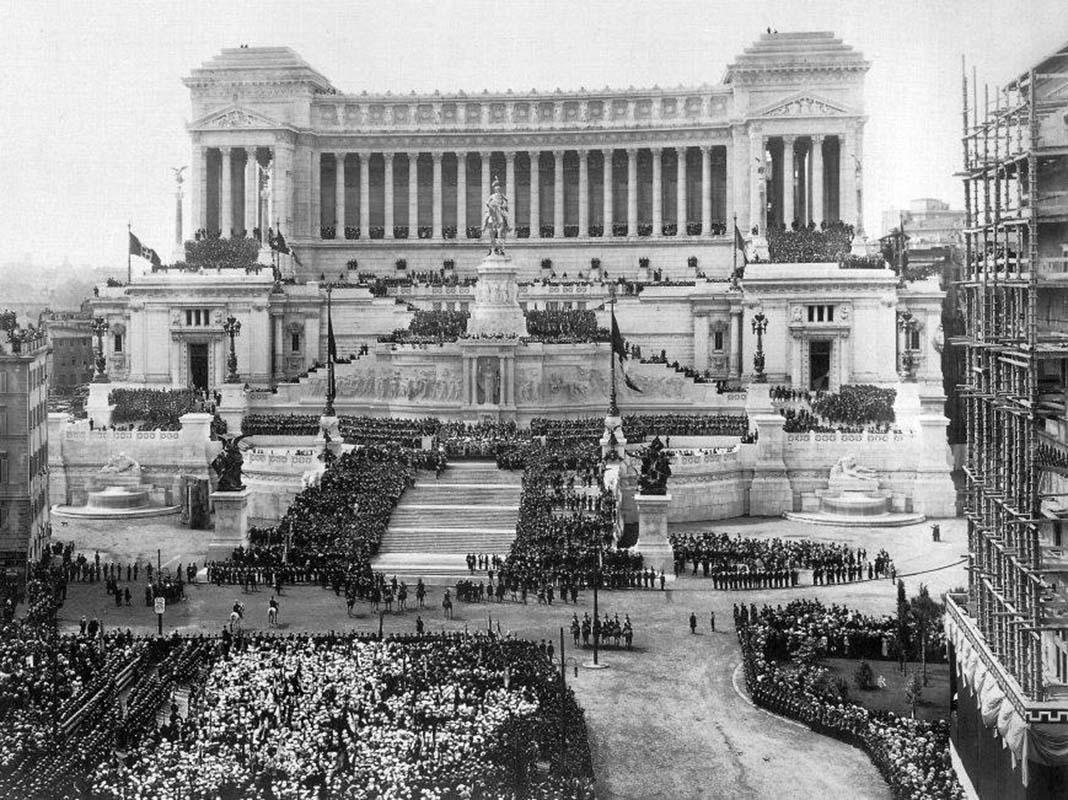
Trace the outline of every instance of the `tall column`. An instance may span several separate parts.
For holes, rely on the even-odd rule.
[[[584,150],[577,151],[579,167],[579,215],[578,220],[580,237],[589,237],[589,186],[588,163],[588,151]]]
[[[459,152],[456,154],[457,162],[457,239],[462,240],[466,238],[467,224],[467,152]]]
[[[275,146],[275,163],[272,182],[274,187],[273,196],[273,207],[274,215],[280,229],[285,232],[293,230],[292,220],[293,208],[293,196],[291,179],[294,159],[294,146],[286,143]]]
[[[847,224],[855,225],[857,221],[856,196],[856,142],[852,135],[841,133],[839,139],[839,210],[841,221]]]
[[[863,187],[862,174],[863,152],[863,140],[861,123],[857,123],[853,150],[854,158],[853,162],[855,210],[855,228],[858,238],[864,237],[863,208]]]
[[[687,149],[684,145],[676,148],[677,159],[676,180],[676,221],[677,231],[676,235],[681,236],[687,235],[687,224],[688,220],[687,209]]]
[[[627,193],[627,235],[633,237],[637,235],[638,229],[638,223],[637,219],[638,211],[637,178],[637,148],[630,148],[626,150],[628,158]]]
[[[491,154],[488,150],[479,153],[481,162],[480,171],[481,187],[479,199],[479,216],[481,219],[482,211],[482,205],[489,198],[491,191],[491,176],[490,172],[491,164]]]
[[[560,150],[553,151],[554,161],[554,238],[564,238],[564,184],[563,165],[564,151]]]
[[[824,179],[823,156],[823,135],[814,135],[811,140],[811,155],[812,207],[811,220],[818,228],[824,220],[824,199],[823,195]]]
[[[370,152],[364,151],[356,154],[359,161],[359,193],[360,215],[360,236],[365,239],[370,238],[370,195],[369,188]]]
[[[408,164],[408,238],[413,239],[418,239],[418,161],[419,153],[406,153]]]
[[[324,151],[319,151],[315,160],[315,170],[319,176],[320,194],[322,190],[322,175],[325,170],[326,159],[329,153]],[[313,233],[316,238],[320,238],[322,227],[329,225],[330,221],[325,218],[325,207],[320,198],[319,209],[319,218],[315,220],[316,228]]]
[[[516,200],[515,179],[515,151],[508,151],[504,153],[506,171],[504,192],[506,196],[510,198],[510,209],[514,218]]]
[[[224,146],[221,150],[222,155],[220,199],[220,224],[221,236],[230,237],[233,224],[232,185],[232,148]]]
[[[749,168],[750,188],[749,194],[750,206],[748,228],[758,227],[761,235],[766,235],[766,226],[764,218],[764,212],[766,205],[764,201],[765,179],[764,167],[765,157],[765,149],[764,138],[758,130],[751,129],[749,134],[750,150]]]
[[[191,189],[191,211],[190,218],[192,231],[188,238],[193,239],[196,231],[206,227],[206,194],[205,190],[206,172],[206,148],[194,142],[191,149],[191,173],[190,177]]]
[[[257,193],[255,180],[256,176],[256,148],[245,148],[245,164],[243,172],[243,196],[244,226],[247,237],[253,237],[253,231],[256,226],[256,213],[255,215]]]
[[[442,166],[443,152],[435,152],[431,154],[432,160],[432,230],[431,235],[434,240],[442,240]]]
[[[711,220],[711,145],[701,145],[702,163],[701,200],[701,215],[702,235],[707,236],[711,234],[712,227]]]
[[[741,374],[742,330],[742,308],[735,308],[730,311],[731,324],[728,363],[729,373],[732,378],[740,378]]]
[[[653,237],[660,238],[663,234],[663,210],[662,161],[662,148],[651,148],[652,164],[652,191]]]
[[[345,166],[345,152],[335,152],[335,231],[335,240],[345,240]]]
[[[613,236],[613,204],[614,200],[613,185],[613,149],[606,149],[601,151],[603,156],[603,210],[602,214],[603,236],[608,237]]]
[[[790,229],[795,218],[795,193],[796,189],[795,178],[795,136],[783,136],[782,158],[783,200],[783,224],[786,229]]]
[[[383,193],[385,238],[394,239],[394,192],[393,153],[383,153],[384,165],[384,180]]]
[[[529,155],[530,165],[529,205],[530,233],[530,238],[540,238],[540,151],[531,151]]]

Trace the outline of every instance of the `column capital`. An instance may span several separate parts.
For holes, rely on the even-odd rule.
[[[794,134],[786,134],[781,137],[785,145],[793,145],[798,137]]]
[[[649,149],[654,156],[658,156],[662,154],[663,148],[660,146],[651,146]]]
[[[254,146],[246,146],[244,149],[247,155],[254,158],[257,152],[258,148]]]
[[[468,154],[468,152],[464,150],[456,151],[454,154],[458,162],[466,162]]]
[[[821,144],[825,138],[825,134],[811,134],[810,137],[813,144]]]
[[[488,162],[490,159],[493,151],[485,150],[479,150],[479,155],[481,159]]]
[[[517,152],[513,150],[509,150],[507,151],[503,151],[503,154],[507,162],[509,160],[514,160],[517,154]]]
[[[556,160],[562,160],[566,151],[561,149],[556,149],[551,152]]]
[[[382,157],[386,163],[392,163],[395,153],[391,152],[382,152]]]
[[[339,162],[343,162],[347,156],[347,152],[343,151],[335,151],[334,154],[335,159]]]
[[[219,146],[220,152],[225,156],[229,157],[235,148],[231,146],[227,145],[225,146]]]
[[[629,158],[636,158],[638,153],[639,148],[630,147],[625,150]]]
[[[440,164],[444,157],[445,153],[440,151],[435,151],[430,153],[432,160],[434,164]]]

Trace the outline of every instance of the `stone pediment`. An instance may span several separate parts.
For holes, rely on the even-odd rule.
[[[751,116],[755,117],[807,117],[850,116],[856,114],[852,110],[840,104],[807,92],[801,92],[788,97],[777,100],[773,103],[762,108]]]
[[[274,130],[281,128],[288,128],[289,126],[260,113],[237,106],[232,106],[213,112],[195,121],[189,125],[189,130],[212,130],[241,129]]]

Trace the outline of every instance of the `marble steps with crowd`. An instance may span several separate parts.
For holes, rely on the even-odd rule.
[[[393,513],[373,565],[377,569],[402,577],[452,580],[469,575],[464,559],[467,553],[493,553],[506,555],[514,538],[521,491],[521,473],[499,470],[493,461],[458,461],[451,463],[438,479],[432,472],[420,472],[413,487],[407,490]]]

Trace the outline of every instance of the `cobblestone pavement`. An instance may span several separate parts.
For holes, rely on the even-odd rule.
[[[719,593],[704,578],[683,576],[665,591],[602,592],[599,607],[611,614],[630,614],[635,629],[635,651],[605,651],[601,659],[610,666],[602,671],[575,667],[589,659],[589,653],[573,652],[568,634],[565,658],[568,678],[586,709],[598,781],[598,798],[889,798],[889,791],[864,753],[753,707],[738,689],[742,677],[735,673],[741,659],[730,616],[733,602],[782,603],[796,597],[818,597],[827,602],[845,603],[867,612],[892,613],[896,591],[888,580],[820,587]],[[966,583],[961,554],[967,549],[962,520],[941,521],[942,543],[932,543],[928,524],[897,529],[821,528],[781,520],[738,520],[679,527],[740,532],[751,536],[806,536],[862,544],[872,554],[885,546],[896,562],[910,594],[927,584],[933,595]],[[525,638],[552,638],[558,648],[560,626],[566,627],[572,613],[592,611],[592,593],[580,595],[578,608],[556,603],[552,607],[509,603],[456,604],[454,621],[443,621],[440,608],[441,587],[432,587],[427,610],[387,614],[381,624],[386,632],[414,630],[415,617],[420,612],[429,629],[474,629],[491,625]],[[188,601],[167,609],[164,630],[219,632],[235,599],[246,602],[248,628],[265,629],[268,592],[243,594],[240,588],[205,586],[190,587]],[[279,633],[299,630],[376,630],[380,618],[366,604],[358,604],[355,617],[347,617],[343,599],[316,587],[289,587],[282,596]],[[143,586],[131,587],[135,604],[116,609],[100,584],[72,586],[60,620],[68,628],[76,627],[81,614],[102,617],[106,623],[152,633],[157,619],[143,601]],[[102,552],[121,559],[124,537],[138,537],[139,552],[154,552],[153,531],[92,533]],[[187,563],[197,550],[183,546],[182,529],[160,532],[173,560]],[[687,622],[692,610],[701,621],[697,635],[690,635]],[[196,549],[203,531],[184,541]],[[718,630],[712,633],[708,617],[714,611]]]

